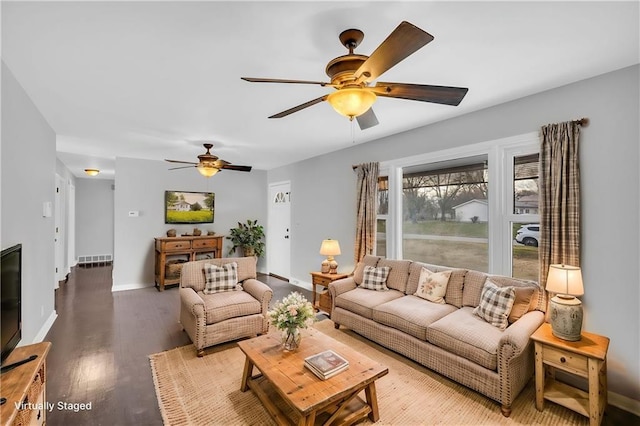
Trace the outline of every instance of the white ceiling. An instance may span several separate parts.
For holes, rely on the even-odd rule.
[[[639,1],[619,3],[603,2],[191,2],[143,2],[2,2],[2,58],[57,134],[57,149],[59,157],[76,176],[83,177],[83,168],[98,167],[103,178],[114,178],[116,157],[195,161],[203,142],[214,142],[214,153],[231,163],[269,169],[448,118],[639,63]],[[363,30],[366,37],[355,53],[370,54],[403,19],[411,22],[433,35],[436,39],[383,75],[387,81],[469,87],[469,93],[458,107],[379,97],[374,107],[380,125],[364,131],[333,111],[325,102],[279,120],[266,117],[332,91],[318,86],[247,83],[240,76],[315,80],[328,81],[324,67],[333,58],[347,53],[337,38],[342,30],[354,27]]]

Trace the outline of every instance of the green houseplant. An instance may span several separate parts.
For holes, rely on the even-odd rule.
[[[230,229],[230,234],[226,238],[230,240],[234,244],[229,251],[230,255],[234,253],[237,248],[242,248],[244,256],[255,256],[259,257],[263,255],[265,247],[264,239],[265,235],[263,226],[257,224],[257,220],[247,220],[246,223],[238,222],[238,226]]]

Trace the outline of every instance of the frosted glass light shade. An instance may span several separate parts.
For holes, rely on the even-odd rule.
[[[97,169],[84,169],[85,173],[90,176],[95,176],[99,174],[99,170]]]
[[[207,177],[207,178],[212,176],[216,174],[219,170],[218,168],[207,166],[202,166],[198,165],[196,167],[199,173],[203,176]]]
[[[327,100],[334,110],[340,114],[349,117],[350,119],[361,115],[371,108],[377,98],[374,92],[360,88],[344,88],[329,94]]]

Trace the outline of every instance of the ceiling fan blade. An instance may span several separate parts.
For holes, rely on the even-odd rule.
[[[237,171],[250,172],[252,168],[252,166],[246,166],[238,165],[226,164],[222,166],[222,169],[232,170]]]
[[[378,47],[360,67],[354,75],[359,79],[363,77],[365,82],[370,82],[376,79],[385,72],[409,56],[434,39],[432,35],[404,20]]]
[[[366,112],[361,115],[356,117],[356,119],[361,130],[364,130],[375,126],[379,124],[379,122],[372,108],[369,108]]]
[[[195,165],[192,165],[188,166],[176,167],[168,169],[169,170],[173,170],[189,168],[196,167]]]
[[[267,118],[281,118],[301,110],[319,103],[327,99],[328,95],[323,95],[323,96],[307,102],[274,115]]]
[[[250,82],[273,83],[280,83],[303,84],[317,84],[323,86],[331,86],[331,84],[327,82],[312,81],[302,80],[277,79],[265,78],[261,78],[241,77],[241,79]]]
[[[188,164],[196,165],[198,163],[183,161],[175,160],[165,159],[165,161],[173,163],[177,163]]]
[[[441,86],[412,84],[400,83],[378,82],[376,86],[368,88],[380,96],[405,99],[442,104],[458,106],[468,91],[468,88]]]

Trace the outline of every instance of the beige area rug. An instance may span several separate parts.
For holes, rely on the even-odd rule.
[[[314,324],[318,330],[354,348],[367,356],[388,366],[389,374],[376,381],[380,415],[380,425],[587,425],[589,419],[548,401],[543,412],[536,411],[534,385],[532,380],[515,401],[511,418],[501,416],[499,404],[477,393],[359,336],[347,329],[335,330],[330,319]],[[152,371],[161,412],[165,425],[270,425],[275,424],[252,391],[243,392],[239,391],[244,363],[244,355],[234,342],[210,349],[204,357],[198,358],[193,346],[189,345],[150,356]],[[368,418],[363,424],[370,424]]]

